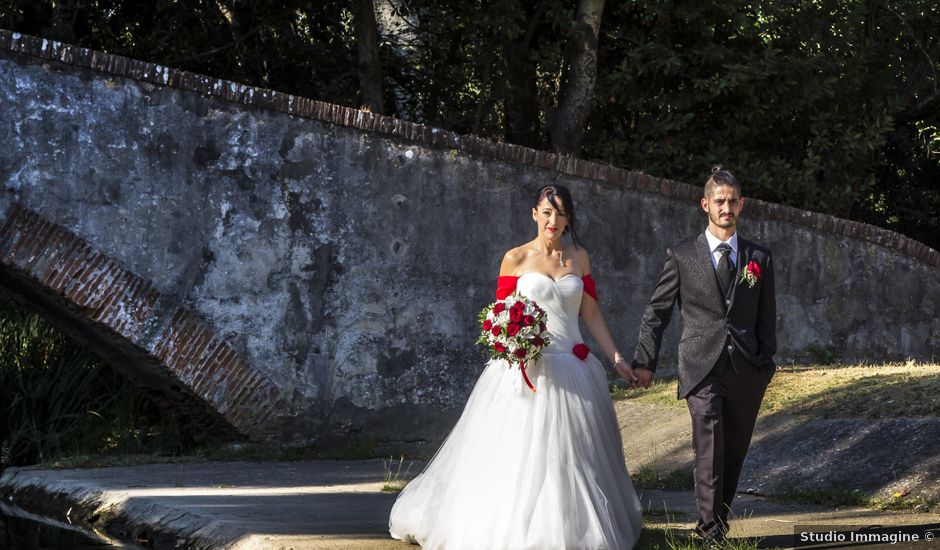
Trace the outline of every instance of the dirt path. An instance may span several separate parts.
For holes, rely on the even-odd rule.
[[[940,511],[940,417],[904,418],[848,418],[790,414],[784,410],[761,413],[738,487],[740,491],[768,495],[795,494],[831,502],[830,496],[857,491],[889,503],[896,508]],[[664,476],[691,471],[691,422],[686,408],[621,399],[615,403],[623,439],[626,462],[632,475],[642,471]]]

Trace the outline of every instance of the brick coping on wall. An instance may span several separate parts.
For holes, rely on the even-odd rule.
[[[385,136],[407,140],[434,148],[454,149],[469,154],[556,171],[565,175],[611,183],[644,192],[654,193],[672,199],[694,202],[701,196],[701,187],[673,181],[600,163],[511,144],[494,142],[476,136],[466,135],[342,106],[207,76],[0,29],[0,49],[16,53],[177,89],[194,92],[244,105],[276,111]],[[748,202],[749,216],[790,223],[869,242],[892,249],[936,268],[940,268],[940,253],[924,244],[893,231],[871,225],[750,198]]]

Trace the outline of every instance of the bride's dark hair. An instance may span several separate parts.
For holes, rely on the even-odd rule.
[[[576,219],[571,192],[564,186],[557,184],[552,184],[541,187],[536,194],[535,205],[536,209],[543,199],[548,199],[555,209],[564,212],[567,218],[567,224],[562,234],[570,233],[573,244],[577,247],[581,247],[581,243],[576,232]],[[559,199],[562,203],[559,205]]]

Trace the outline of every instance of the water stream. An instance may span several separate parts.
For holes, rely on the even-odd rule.
[[[0,501],[0,548],[7,550],[95,550],[110,549],[141,550],[140,546],[123,543],[101,534],[91,533],[72,525],[33,514]]]

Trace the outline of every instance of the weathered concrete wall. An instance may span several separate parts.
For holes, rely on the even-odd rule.
[[[694,187],[518,147],[491,143],[324,104],[7,33],[0,33],[0,220],[16,203],[65,228],[152,285],[163,298],[195,313],[280,393],[279,417],[299,419],[284,434],[303,439],[327,433],[368,433],[390,442],[438,435],[449,427],[484,363],[474,345],[476,312],[491,299],[502,251],[533,237],[530,196],[542,182],[562,182],[573,191],[605,314],[624,353],[632,352],[639,320],[662,264],[665,248],[704,229]],[[781,360],[795,359],[816,344],[847,360],[938,360],[940,345],[940,253],[881,229],[751,200],[740,233],[769,246],[776,254]],[[667,363],[675,359],[675,326],[663,352]]]

